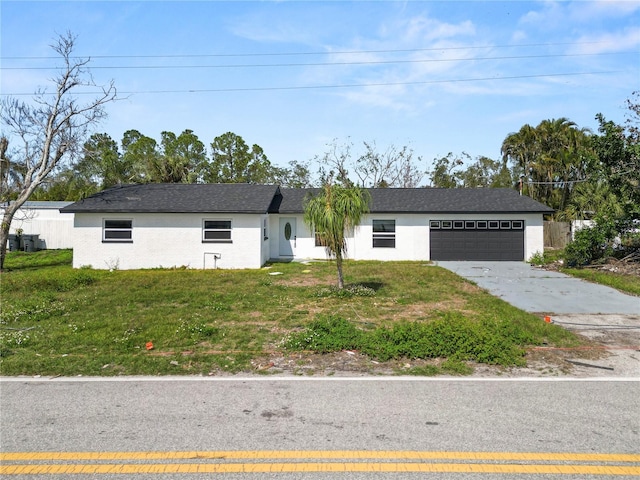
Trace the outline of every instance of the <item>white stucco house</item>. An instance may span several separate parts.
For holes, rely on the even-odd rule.
[[[135,269],[165,267],[214,268],[259,268],[270,260],[294,260],[327,258],[325,251],[303,220],[304,204],[307,196],[317,194],[318,189],[292,189],[271,185],[227,184],[148,184],[117,186],[62,208],[60,212],[74,216],[73,251],[73,267]],[[370,211],[348,239],[348,258],[359,260],[499,260],[524,261],[543,249],[543,215],[554,211],[512,189],[369,189],[371,196]]]

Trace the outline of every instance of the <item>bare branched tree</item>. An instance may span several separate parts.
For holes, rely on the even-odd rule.
[[[116,90],[112,81],[106,86],[97,86],[86,67],[90,60],[72,56],[76,39],[70,32],[58,37],[52,48],[61,57],[62,65],[58,73],[52,80],[55,91],[38,90],[29,104],[12,97],[5,97],[0,100],[2,128],[1,139],[3,189],[14,167],[20,167],[22,171],[21,179],[12,195],[16,197],[6,205],[0,228],[0,270],[4,267],[8,236],[13,218],[18,210],[57,167],[71,161],[79,155],[90,128],[106,116],[105,105],[116,99]],[[88,101],[81,101],[80,96],[88,94],[92,95]],[[0,198],[8,200],[7,192],[0,191]],[[9,146],[13,147],[8,155]]]

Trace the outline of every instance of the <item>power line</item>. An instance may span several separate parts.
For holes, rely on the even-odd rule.
[[[555,43],[539,43],[508,45],[493,45],[471,46],[428,48],[405,49],[358,50],[346,51],[298,52],[256,53],[214,54],[180,54],[158,55],[93,55],[88,58],[99,58],[103,59],[110,58],[197,58],[218,57],[281,56],[333,55],[343,55],[381,53],[405,53],[429,51],[442,51],[495,48],[512,48],[550,46],[569,46],[601,44],[606,42],[557,42]],[[3,56],[0,60],[34,60],[55,59],[60,58],[55,56]],[[86,57],[74,56],[69,58],[77,59]]]
[[[498,60],[528,59],[539,58],[583,57],[598,56],[627,55],[631,53],[619,52],[614,53],[576,54],[554,54],[510,56],[488,57],[433,59],[389,60],[334,62],[298,63],[258,64],[235,64],[213,65],[144,65],[122,66],[94,66],[88,67],[92,70],[99,69],[190,69],[213,68],[255,68],[288,67],[331,66],[368,65],[401,64],[454,62]],[[56,69],[60,67],[3,67],[3,70],[45,70]]]
[[[271,87],[241,87],[209,89],[156,90],[134,91],[120,91],[119,94],[127,95],[142,94],[165,94],[188,93],[216,93],[233,92],[266,91],[304,90],[319,89],[352,88],[373,87],[396,86],[420,85],[482,81],[501,80],[509,80],[533,78],[567,77],[571,76],[596,75],[619,73],[619,71],[600,71],[598,72],[577,72],[508,76],[478,77],[479,78],[435,80],[404,82],[391,82],[359,84],[325,85],[295,86]],[[12,93],[8,94],[2,93],[0,96],[33,96],[33,93]],[[85,92],[78,92],[77,94],[94,95],[104,93],[97,91],[89,91]]]

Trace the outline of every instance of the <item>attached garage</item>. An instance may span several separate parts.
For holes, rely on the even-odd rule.
[[[525,261],[525,222],[521,220],[470,220],[456,219],[454,220],[434,220],[430,222],[430,259],[435,260],[448,261],[452,260],[473,261]]]

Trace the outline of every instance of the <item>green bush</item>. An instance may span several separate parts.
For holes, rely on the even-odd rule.
[[[427,323],[421,322],[399,322],[390,327],[379,327],[371,331],[360,330],[347,320],[334,316],[318,319],[303,331],[295,333],[287,337],[284,342],[285,349],[294,350],[307,350],[319,353],[327,353],[345,350],[358,350],[371,357],[381,361],[403,358],[418,359],[441,358],[451,358],[455,361],[470,361],[507,366],[524,364],[524,349],[519,345],[535,343],[534,337],[510,320],[474,321],[456,313],[448,313],[443,317]]]
[[[581,229],[575,233],[574,240],[566,246],[564,255],[568,266],[577,267],[595,263],[608,257],[622,257],[640,248],[640,234],[636,231],[634,223],[629,219],[609,219],[599,218],[593,226]]]
[[[606,256],[611,256],[613,249],[609,240],[606,230],[596,225],[595,226],[583,228],[575,233],[574,240],[567,245],[565,249],[565,260],[569,266],[583,266],[591,263]]]
[[[356,349],[361,342],[362,331],[359,330],[352,324],[345,319],[334,316],[324,316],[314,321],[306,328],[302,331],[290,334],[285,340],[283,344],[284,348],[290,350],[307,350],[319,353],[327,353],[349,349]]]

